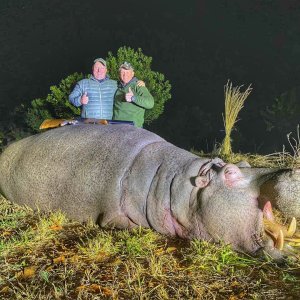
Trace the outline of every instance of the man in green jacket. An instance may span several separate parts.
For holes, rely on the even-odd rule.
[[[124,62],[119,69],[119,75],[120,79],[118,83],[118,87],[114,97],[114,102],[113,119],[116,120],[129,121],[133,121],[136,127],[142,127],[144,122],[144,116],[145,110],[153,108],[154,104],[154,100],[152,96],[146,87],[137,85],[138,79],[134,75],[134,70],[132,65],[128,62]]]

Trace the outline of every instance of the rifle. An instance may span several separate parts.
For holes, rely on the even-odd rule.
[[[65,126],[66,125],[90,124],[106,125],[111,124],[115,125],[117,124],[121,124],[134,125],[133,121],[113,120],[100,119],[92,118],[78,118],[76,119],[47,119],[43,121],[39,128],[40,129],[47,129]]]

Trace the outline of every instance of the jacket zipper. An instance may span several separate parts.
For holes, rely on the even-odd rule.
[[[100,87],[101,87],[99,82],[99,87],[100,99],[100,113],[101,113],[100,117],[102,120],[103,117],[102,100],[101,88]]]

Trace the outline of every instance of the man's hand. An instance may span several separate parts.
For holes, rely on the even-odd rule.
[[[86,92],[82,95],[81,100],[81,104],[83,104],[83,105],[87,104],[89,100],[87,94],[87,92]]]
[[[129,86],[129,90],[128,93],[125,94],[125,98],[127,102],[132,102],[132,98],[134,95],[130,87]]]
[[[137,86],[141,87],[145,87],[145,82],[141,80],[138,80],[137,82]]]

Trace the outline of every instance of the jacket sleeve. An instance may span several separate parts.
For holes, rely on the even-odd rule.
[[[83,90],[81,85],[80,82],[78,82],[69,96],[69,100],[74,106],[78,107],[82,105],[81,102],[81,97],[83,94]]]
[[[152,95],[150,94],[149,90],[145,87],[141,87],[136,85],[134,88],[133,93],[134,91],[134,99],[135,97],[134,103],[141,107],[146,108],[144,109],[149,109],[153,108],[154,104],[154,99]]]

